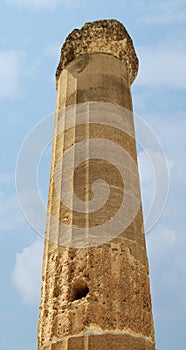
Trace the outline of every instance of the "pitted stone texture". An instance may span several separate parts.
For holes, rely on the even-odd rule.
[[[79,249],[69,248],[70,249],[59,248],[49,253],[48,258],[48,268],[46,272],[47,280],[46,279],[44,300],[41,311],[40,326],[41,331],[40,340],[42,345],[46,344],[55,339],[62,339],[70,335],[79,334],[90,328],[92,324],[104,331],[108,330],[112,331],[128,329],[132,332],[141,334],[154,342],[153,325],[147,266],[135,259],[128,247],[128,243],[122,236],[119,241],[94,248]],[[84,282],[88,287],[88,293],[80,299],[75,300],[72,298],[74,285],[77,282]],[[144,249],[143,253],[145,261],[146,253]]]
[[[60,166],[57,173],[57,177],[61,186],[59,194],[56,192],[54,175],[57,162],[68,148],[84,139],[105,138],[121,145],[137,165],[134,174],[137,180],[137,185],[132,190],[139,194],[139,182],[136,151],[135,137],[122,136],[119,131],[104,125],[98,128],[93,125],[86,124],[82,126],[76,125],[66,132],[54,137],[48,204],[48,212],[58,219],[55,223],[48,214],[42,276],[43,280],[38,333],[39,345],[39,350],[155,350],[154,333],[146,251],[141,203],[135,218],[131,223],[121,234],[110,241],[95,247],[77,248],[60,245],[60,238],[64,231],[60,229],[60,222],[64,221],[71,226],[79,221],[80,227],[84,227],[80,216],[76,218],[76,213],[64,210],[61,194],[65,187],[63,180],[65,168],[65,162]],[[121,23],[114,20],[92,22],[87,24],[80,30],[75,30],[68,38],[63,48],[59,67],[57,72],[58,84],[56,109],[55,136],[59,130],[60,118],[57,111],[72,105],[76,106],[81,103],[101,101],[126,108],[132,112],[132,103],[130,85],[137,72],[137,60],[131,40]],[[115,173],[105,166],[101,170],[100,161],[95,161],[92,168],[88,166],[76,169],[72,184],[75,191],[82,201],[87,201],[87,196],[97,175],[105,175],[111,185]],[[123,186],[120,181],[117,186],[113,185],[118,188],[118,198],[105,209],[105,214],[112,217],[117,206],[119,196],[123,196]],[[99,224],[97,215],[91,220],[85,222],[87,226]],[[132,208],[134,203],[130,197],[127,203],[127,214]],[[130,127],[134,136],[133,116],[130,115]],[[91,328],[99,330],[99,334],[91,333]],[[72,161],[73,165],[77,153],[74,152]],[[86,116],[89,121],[89,107]],[[129,169],[127,161],[124,166]],[[88,147],[84,150],[88,152]]]
[[[134,80],[137,74],[138,70],[138,59],[135,52],[132,41],[128,33],[123,25],[119,21],[115,20],[101,20],[85,24],[80,30],[78,29],[73,30],[71,34],[67,38],[62,48],[61,52],[61,56],[59,65],[57,69],[56,75],[57,81],[59,77],[61,72],[66,65],[76,58],[82,55],[89,53],[103,53],[110,54],[116,57],[123,62],[125,61],[127,65],[129,80],[131,84]]]

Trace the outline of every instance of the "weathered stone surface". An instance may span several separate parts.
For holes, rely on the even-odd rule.
[[[154,350],[154,344],[147,340],[137,336],[133,336],[129,334],[100,334],[98,335],[88,335],[76,337],[70,337],[63,341],[56,343],[52,344],[50,350],[72,350],[70,349],[79,350],[126,350],[130,349],[135,350]]]
[[[67,38],[62,48],[61,52],[61,56],[59,65],[57,69],[56,75],[57,81],[59,77],[62,69],[67,66],[67,64],[74,60],[76,58],[82,55],[91,53],[104,53],[112,55],[116,57],[123,62],[125,61],[127,65],[128,72],[130,79],[130,83],[132,83],[137,75],[138,67],[138,59],[135,52],[132,41],[128,33],[125,28],[121,23],[116,20],[101,20],[85,24],[80,30],[78,29],[73,30],[71,34]],[[81,69],[81,66],[78,67]]]
[[[130,86],[130,83],[127,70],[126,61],[122,62],[114,56],[105,53],[98,53],[96,54],[86,54],[75,59],[64,68],[58,80],[58,91],[59,95],[58,98],[59,108],[63,108],[70,105],[96,101],[107,102],[124,107],[130,110],[132,109],[132,104],[129,86]]]
[[[148,265],[144,235],[138,171],[133,117],[131,112],[127,117],[130,133],[122,133],[119,128],[114,128],[105,124],[80,124],[69,128],[64,132],[58,132],[61,121],[60,109],[76,105],[75,116],[76,118],[79,104],[86,103],[84,112],[89,121],[91,110],[91,103],[102,102],[111,104],[132,111],[132,103],[130,85],[137,73],[137,60],[131,40],[121,23],[114,20],[98,21],[86,24],[80,31],[74,31],[68,38],[62,49],[60,64],[57,71],[57,90],[56,115],[50,183],[48,202],[48,213],[42,277],[43,278],[39,325],[38,330],[39,350],[113,350],[155,350],[154,333],[148,271]],[[72,189],[81,200],[86,203],[92,198],[92,184],[99,178],[104,179],[110,187],[109,197],[105,205],[96,212],[88,215],[69,208],[62,202],[62,194],[65,189],[64,172],[68,164],[63,162],[56,172],[56,168],[65,151],[77,143],[86,139],[105,139],[117,144],[128,153],[135,165],[135,173],[131,173],[128,162],[125,166],[128,170],[128,180],[131,192],[135,195],[140,204],[135,216],[131,223],[118,235],[111,240],[97,246],[70,246],[63,244],[64,232],[62,228],[64,223],[69,226],[72,239],[75,239],[73,227],[90,228],[112,219],[120,206],[124,195],[125,185],[118,171],[108,162],[98,159],[89,160],[74,169],[74,175]],[[127,214],[133,210],[134,203],[129,196],[127,204]],[[73,165],[78,154],[75,148],[73,155]],[[56,180],[60,185],[60,193],[56,188]],[[65,125],[69,121],[67,112],[65,116]],[[88,154],[90,150],[88,144],[84,151]],[[135,189],[133,183],[133,176],[135,180]],[[72,204],[74,198],[70,197]]]

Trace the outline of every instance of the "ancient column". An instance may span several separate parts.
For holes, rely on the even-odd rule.
[[[39,350],[155,350],[154,332],[149,281],[149,275],[144,233],[133,117],[132,110],[131,85],[137,75],[138,62],[131,38],[122,24],[115,20],[102,20],[85,24],[80,30],[76,29],[68,36],[62,48],[60,62],[56,72],[57,91],[56,113],[48,204],[48,211],[42,277],[42,289],[38,335]]]

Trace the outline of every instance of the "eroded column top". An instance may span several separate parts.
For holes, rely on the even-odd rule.
[[[116,57],[120,60],[126,62],[129,75],[130,85],[136,77],[138,70],[138,60],[133,44],[132,40],[129,35],[122,23],[116,20],[110,19],[112,20],[100,20],[86,23],[81,29],[75,29],[70,33],[61,49],[61,53],[60,60],[56,73],[56,79],[58,80],[61,72],[67,64],[76,58],[82,55],[86,54],[97,53],[101,53],[110,54]]]

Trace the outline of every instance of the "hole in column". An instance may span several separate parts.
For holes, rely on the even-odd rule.
[[[85,297],[89,293],[89,289],[86,282],[81,280],[77,280],[79,281],[75,281],[72,285],[72,288],[71,301],[79,300]]]

